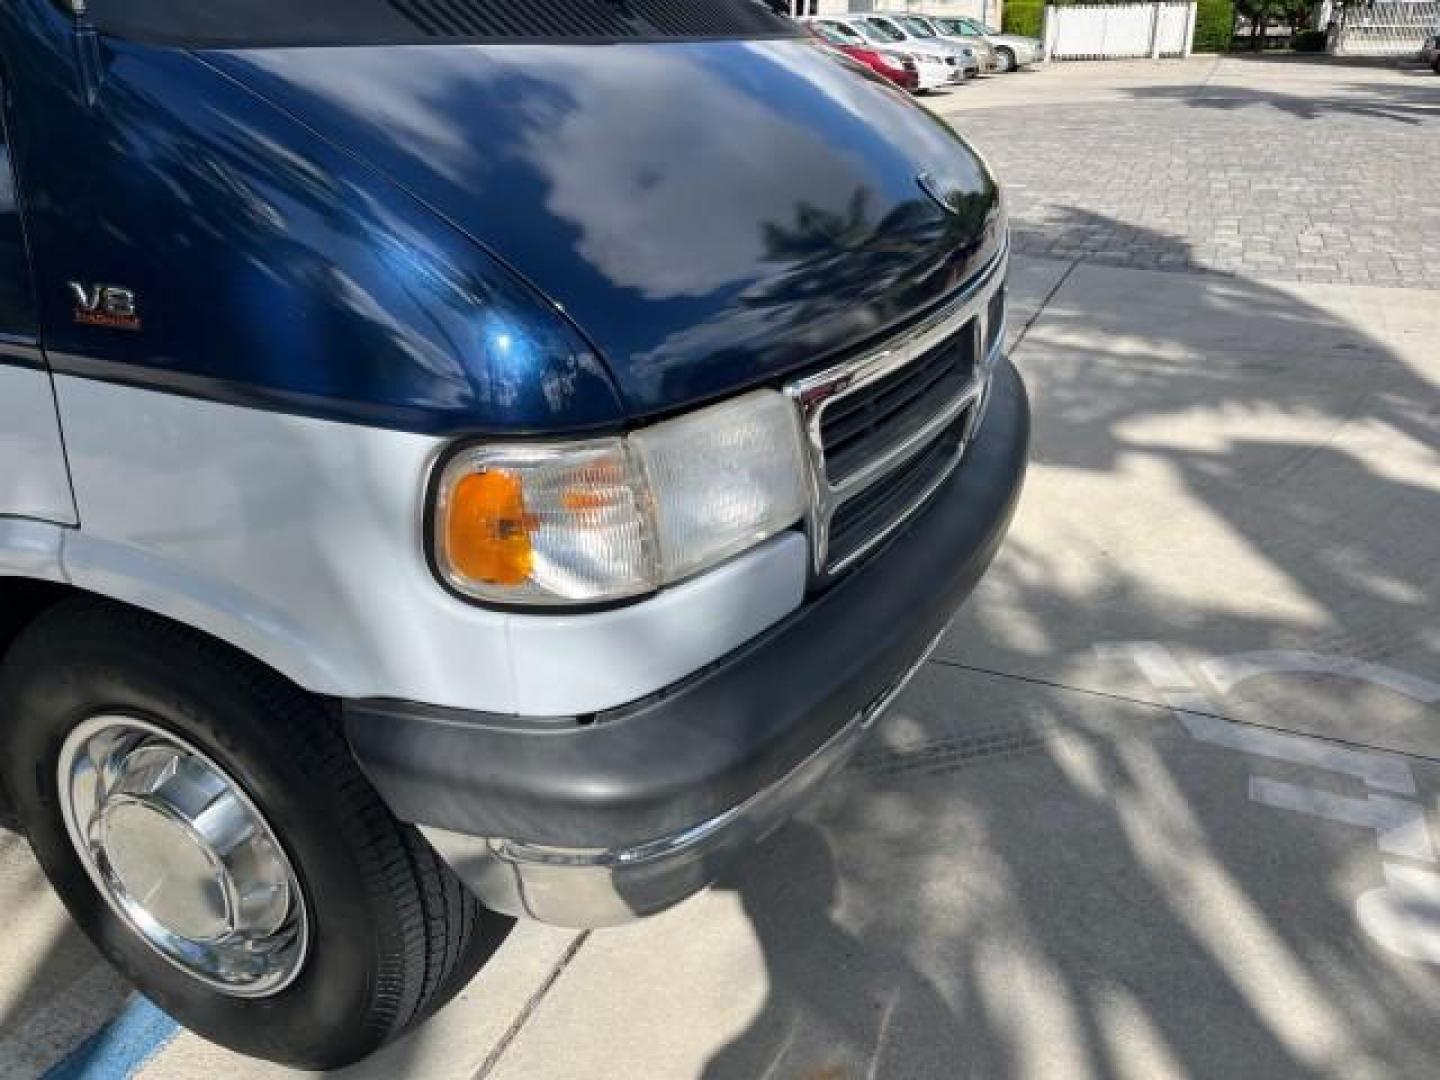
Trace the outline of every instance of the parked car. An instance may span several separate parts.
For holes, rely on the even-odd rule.
[[[873,27],[890,34],[899,34],[910,48],[941,49],[942,55],[947,51],[956,53],[967,78],[979,74],[981,67],[979,59],[973,47],[968,44],[949,41],[939,37],[916,32],[905,25],[901,16],[873,13],[856,17]]]
[[[838,54],[858,63],[910,92],[919,92],[919,78],[915,61],[887,55],[879,51],[847,44],[817,27],[815,34]]]
[[[997,53],[985,40],[978,38],[971,38],[964,41],[963,47],[971,50],[978,64],[979,73],[993,73],[1001,70],[1001,64]],[[897,15],[893,18],[908,32],[920,39],[946,41],[948,36],[940,34],[928,17],[917,15]]]
[[[970,18],[954,16],[930,15],[927,19],[944,38],[960,41],[983,41],[996,51],[1000,71],[1012,71],[1044,60],[1044,44],[1037,39],[1001,32]]]
[[[965,75],[963,66],[956,55],[931,49],[913,49],[904,41],[898,42],[878,29],[854,22],[846,17],[822,16],[805,18],[800,21],[822,26],[848,41],[873,49],[881,49],[904,57],[915,64],[919,81],[919,93],[940,89],[962,83]]]
[[[890,47],[900,47],[916,55],[927,55],[945,64],[951,73],[950,82],[959,84],[978,71],[978,62],[972,56],[968,58],[947,43],[917,39],[907,34],[892,20],[883,16],[869,15],[851,15],[832,18],[854,28],[874,44]]]
[[[933,57],[915,54],[900,50],[875,47],[855,29],[843,24],[817,18],[800,20],[809,31],[830,46],[900,86],[916,94],[942,87],[950,83],[950,69]]]
[[[1426,39],[1422,46],[1419,57],[1422,62],[1431,66],[1436,73],[1440,75],[1440,33]]]
[[[81,928],[144,994],[206,1037],[241,1052],[319,1069],[357,1060],[431,1013],[467,982],[508,915],[597,927],[663,910],[702,888],[792,814],[849,758],[923,659],[1002,543],[1024,474],[1029,416],[1022,381],[1004,358],[1009,231],[997,183],[978,155],[932,114],[816,48],[797,25],[748,0],[670,0],[664,5],[394,5],[387,0],[99,1],[7,0],[0,16],[0,780],[40,863]]]

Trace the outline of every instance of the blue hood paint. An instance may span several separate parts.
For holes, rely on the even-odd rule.
[[[955,287],[998,243],[997,198],[993,182],[971,151],[947,125],[899,93],[804,40],[759,42],[464,46],[228,52],[205,58],[382,171],[504,260],[556,301],[600,348],[634,414],[665,411],[801,368],[903,319]],[[960,201],[962,215],[946,214],[916,183],[923,170]]]
[[[45,0],[19,0],[0,14],[0,55],[12,84],[11,126],[26,209],[44,344],[55,370],[358,422],[440,433],[556,432],[613,428],[812,366],[920,312],[971,273],[1002,240],[998,192],[978,160],[946,125],[888,88],[801,41],[288,49],[192,53],[109,41],[96,50],[97,88],[87,97],[72,28]],[[68,281],[119,283],[138,292],[145,329],[135,334],[74,324]],[[952,206],[947,212],[915,181],[927,170]]]
[[[626,418],[613,383],[593,349],[545,299],[388,181],[186,52],[107,41],[97,56],[101,79],[92,103],[83,92],[71,27],[43,0],[18,0],[18,9],[0,9],[0,56],[12,84],[11,132],[24,202],[44,350],[56,372],[349,422],[439,434],[551,432],[617,428]],[[136,292],[143,329],[135,332],[76,325],[69,282],[120,284]]]

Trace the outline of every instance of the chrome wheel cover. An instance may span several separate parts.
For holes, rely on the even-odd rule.
[[[309,944],[309,920],[300,883],[276,835],[241,787],[207,755],[182,738],[139,718],[107,714],[82,721],[64,741],[58,765],[58,791],[67,832],[82,863],[109,906],[139,937],[172,966],[226,995],[244,998],[272,997],[291,984],[304,966]]]

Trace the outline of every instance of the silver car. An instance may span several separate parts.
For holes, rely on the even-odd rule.
[[[908,30],[901,23],[902,16],[873,13],[848,15],[844,19],[871,40],[880,44],[898,45],[916,52],[926,52],[940,57],[956,68],[959,82],[980,73],[980,63],[973,48],[966,43],[944,39],[938,36],[926,37]]]
[[[1044,45],[1037,39],[998,31],[968,17],[948,15],[932,15],[925,18],[943,38],[959,41],[983,41],[996,51],[1000,71],[1011,71],[1044,60]]]
[[[916,37],[921,39],[947,42],[954,41],[973,51],[981,73],[991,73],[1003,70],[1000,59],[994,48],[985,40],[978,38],[967,38],[962,43],[953,35],[942,34],[935,25],[932,17],[910,14],[896,14],[888,17],[901,24],[902,28]]]

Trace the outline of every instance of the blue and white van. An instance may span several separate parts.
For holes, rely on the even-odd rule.
[[[428,1015],[469,979],[507,915],[596,927],[659,911],[703,888],[843,764],[941,632],[1001,544],[1024,474],[1029,418],[1022,382],[1003,356],[1008,236],[1003,200],[987,167],[944,123],[747,0],[6,0],[0,22],[0,782],[39,859],[79,924],[140,989],[196,1031],[247,1054],[319,1068],[356,1060]]]

